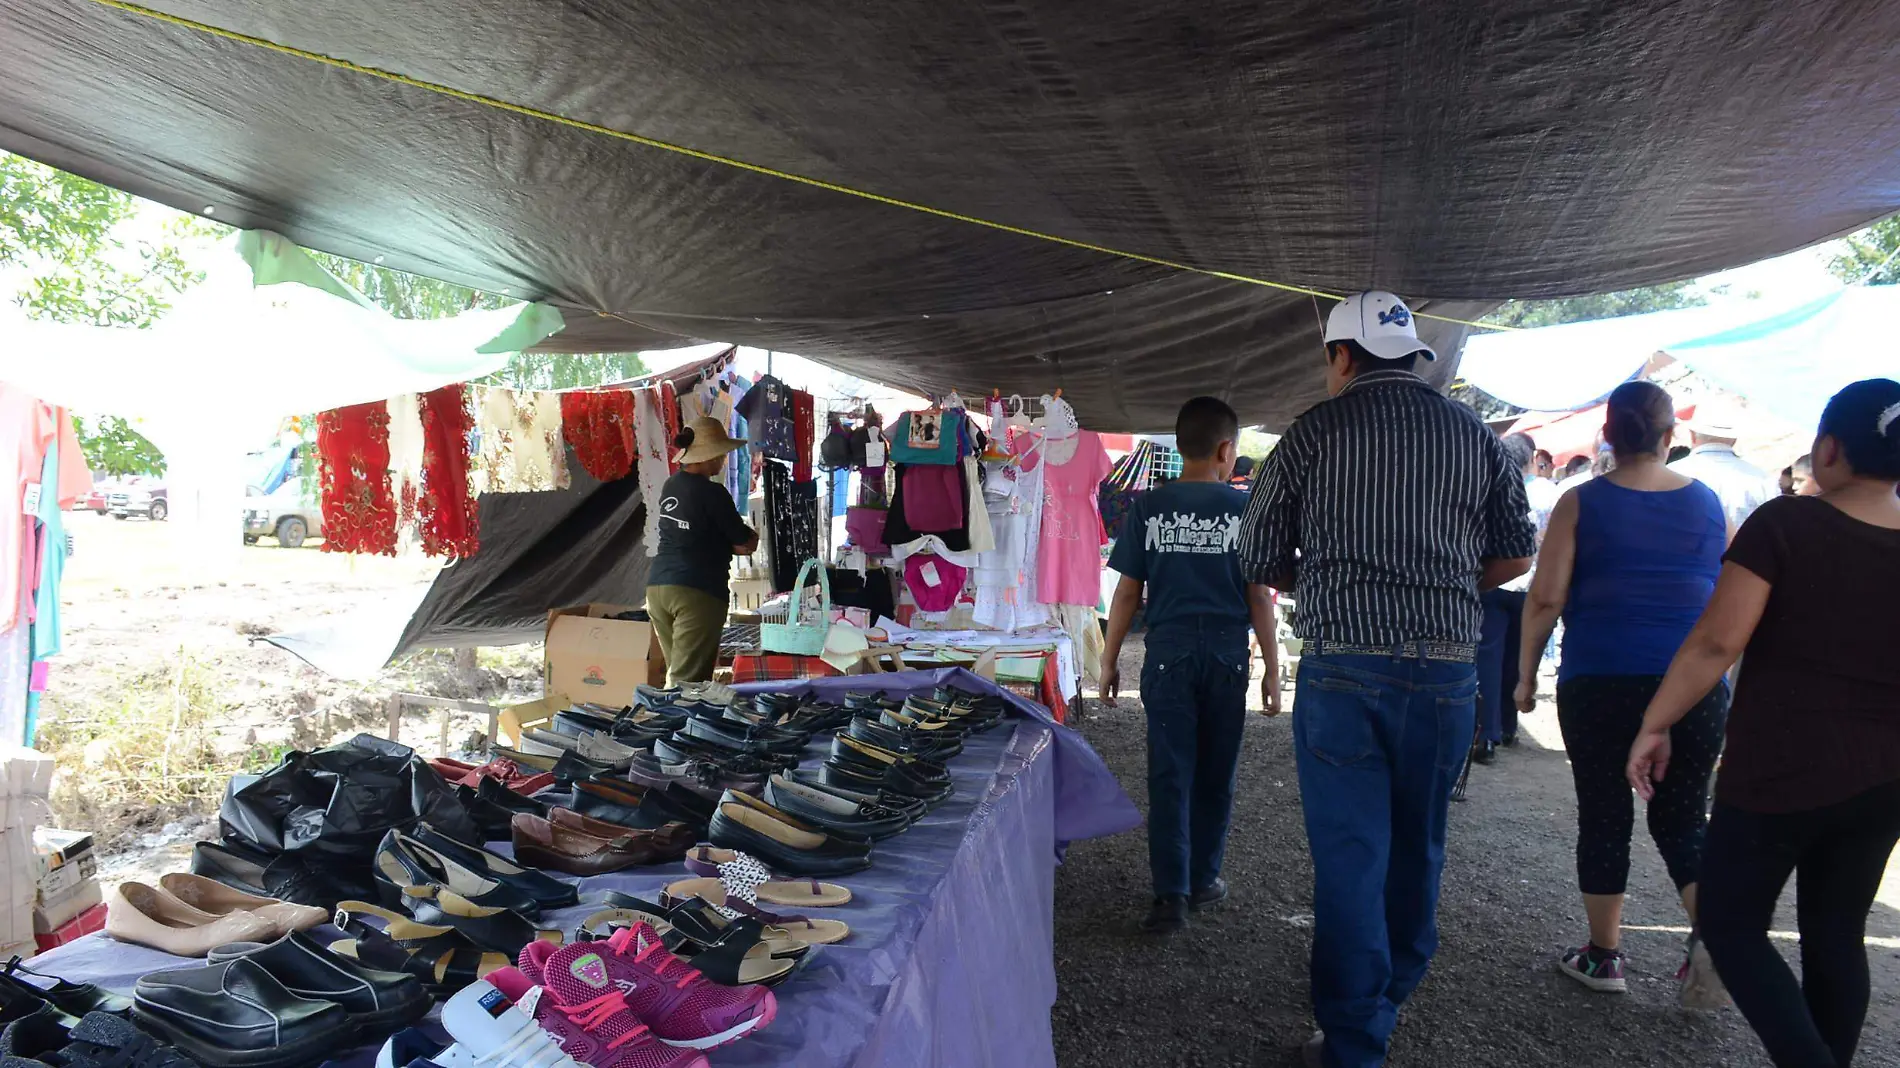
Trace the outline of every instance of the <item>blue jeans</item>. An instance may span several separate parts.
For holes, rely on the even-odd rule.
[[[1250,665],[1247,627],[1222,621],[1174,621],[1151,630],[1146,637],[1140,692],[1148,723],[1149,851],[1155,896],[1182,895],[1210,886],[1221,873],[1245,718]]]
[[[1364,1068],[1381,1064],[1401,1006],[1422,979],[1437,945],[1436,912],[1444,857],[1449,798],[1473,735],[1477,684],[1473,665],[1375,655],[1305,656],[1299,667],[1293,725],[1306,826],[1315,874],[1315,917],[1311,983],[1317,1021],[1326,1034],[1325,1063],[1332,1068]]]
[[[1493,589],[1482,593],[1483,629],[1476,665],[1479,683],[1479,711],[1483,740],[1497,743],[1518,732],[1517,711],[1514,696],[1520,677],[1519,666],[1523,611],[1527,592]]]

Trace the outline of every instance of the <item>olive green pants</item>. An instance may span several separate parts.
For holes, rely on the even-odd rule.
[[[712,680],[721,636],[728,611],[728,600],[695,587],[663,585],[649,587],[646,592],[646,607],[668,667],[668,685]]]

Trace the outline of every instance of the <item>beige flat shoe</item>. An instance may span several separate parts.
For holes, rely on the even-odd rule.
[[[181,872],[161,876],[159,888],[187,904],[214,916],[248,912],[272,923],[278,936],[310,928],[326,922],[330,915],[327,910],[246,893],[201,876]]]
[[[232,942],[273,941],[277,936],[275,923],[247,912],[233,912],[219,917],[201,910],[164,891],[141,883],[125,882],[113,888],[106,896],[107,911],[105,933],[120,941],[142,945],[179,956],[202,958],[212,949]]]

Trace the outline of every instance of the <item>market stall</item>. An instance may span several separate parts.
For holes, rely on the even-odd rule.
[[[1053,721],[1044,709],[957,669],[884,675],[874,681],[878,690],[898,699],[931,694],[944,686],[1001,700],[1009,715],[994,729],[967,737],[961,753],[948,761],[952,794],[902,833],[876,843],[867,869],[824,879],[850,888],[848,904],[802,912],[849,925],[848,938],[812,949],[774,990],[778,1017],[754,1035],[712,1054],[720,1066],[1053,1064],[1047,1012],[1055,997],[1052,920],[1053,868],[1061,843],[1126,830],[1138,824],[1138,813],[1084,740]],[[99,934],[46,953],[33,963],[42,973],[131,993],[142,976],[195,962]],[[579,923],[601,910],[601,894],[616,891],[652,900],[690,873],[676,861],[586,877],[559,876],[578,890],[578,904],[543,911],[533,924],[572,937]],[[792,694],[808,702],[837,702],[868,682],[862,678],[738,687],[742,694]],[[802,755],[806,766],[818,766],[831,746],[821,734]],[[368,1064],[375,1044],[346,1055],[328,1054],[343,1064]],[[316,941],[345,936],[319,927]]]

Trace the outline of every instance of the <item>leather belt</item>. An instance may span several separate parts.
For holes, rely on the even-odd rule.
[[[1358,644],[1337,642],[1320,639],[1308,639],[1303,642],[1302,655],[1320,656],[1329,655],[1360,655],[1467,663],[1475,662],[1478,647],[1472,644],[1434,640],[1405,642],[1387,645]]]

